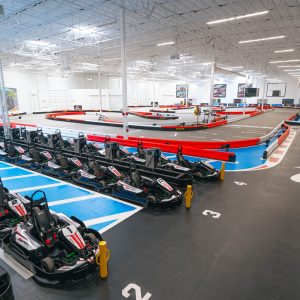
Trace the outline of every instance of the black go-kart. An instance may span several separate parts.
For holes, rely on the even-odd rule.
[[[220,178],[220,171],[216,169],[211,165],[207,162],[203,161],[195,162],[191,162],[184,158],[181,147],[179,147],[177,153],[176,158],[177,156],[177,165],[192,170],[192,172],[194,179],[201,180],[208,180],[213,179],[211,180],[216,180]]]
[[[3,185],[1,178],[0,179],[0,238],[11,232],[14,227],[20,222],[25,220],[28,216],[28,206],[27,208],[28,201],[20,195],[16,195],[10,194],[8,190]]]
[[[98,244],[102,239],[101,235],[95,230],[86,227],[83,222],[75,217],[68,217],[62,214],[55,213],[50,211],[48,205],[45,193],[42,191],[35,191],[30,199],[30,218],[25,222],[21,222],[13,229],[11,233],[5,236],[2,241],[3,250],[12,256],[34,274],[38,282],[45,283],[59,283],[80,280],[96,268],[96,256],[98,252]],[[39,199],[35,200],[36,195],[40,195]]]
[[[1,151],[0,150],[0,155],[1,159],[7,162],[13,163],[19,166],[35,170],[39,168],[39,164],[34,161],[23,147],[16,145],[9,141],[5,141],[3,144],[3,147]]]
[[[130,168],[130,175],[129,179],[118,182],[116,186],[112,190],[112,194],[117,197],[121,199],[133,202],[147,206],[166,206],[174,206],[180,204],[183,196],[182,192],[169,184],[165,180],[161,178],[156,178],[154,179],[143,176],[141,176],[138,170]]]
[[[72,179],[72,175],[73,175],[72,169],[68,159],[63,156],[63,155],[59,153],[54,156],[53,156],[47,151],[43,151],[38,154],[37,153],[35,154],[40,156],[43,161],[45,161],[46,162],[41,165],[41,172],[44,174],[61,179],[68,180]]]

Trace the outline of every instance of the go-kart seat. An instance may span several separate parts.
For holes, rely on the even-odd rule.
[[[70,165],[66,157],[65,157],[61,155],[57,155],[57,159],[61,167],[66,170],[66,169],[70,169]]]
[[[177,153],[177,160],[179,164],[180,165],[184,167],[190,168],[188,167],[190,167],[188,161],[183,157],[182,153]]]
[[[133,184],[134,185],[138,188],[141,188],[143,183],[142,184],[142,179],[140,173],[136,170],[134,171],[132,171],[130,175],[131,180]]]
[[[30,156],[32,157],[34,161],[39,162],[41,161],[41,157],[40,152],[36,149],[30,149],[29,152]]]
[[[99,165],[92,161],[90,161],[89,166],[90,168],[93,172],[96,177],[102,177],[104,174],[104,170]]]
[[[145,150],[143,148],[139,147],[137,149],[138,156],[141,158],[145,158],[146,156]]]
[[[38,231],[42,233],[43,234],[47,233],[50,230],[54,228],[55,223],[53,218],[49,212],[45,209],[41,209],[38,207],[34,207],[32,217],[36,226],[37,226]]]

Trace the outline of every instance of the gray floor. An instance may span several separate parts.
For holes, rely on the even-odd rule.
[[[278,109],[274,111],[265,113],[261,115],[232,123],[228,125],[223,126],[210,129],[196,131],[176,132],[169,132],[135,129],[131,129],[128,135],[144,137],[154,137],[172,139],[195,140],[226,140],[245,139],[262,136],[267,133],[282,120],[286,119],[296,112],[292,109]],[[26,115],[19,119],[15,117],[12,118],[13,121],[27,123],[65,128],[72,128],[70,129],[78,128],[97,134],[113,134],[122,135],[122,128],[96,125],[82,124],[49,120],[45,119],[45,114],[40,114],[36,115]],[[121,114],[115,114],[117,119],[122,120]],[[140,121],[142,122],[145,120],[140,117]]]
[[[112,252],[109,267],[110,276],[106,282],[95,279],[75,287],[63,287],[59,289],[51,289],[38,286],[31,279],[25,280],[7,266],[4,262],[0,262],[10,272],[17,299],[62,299],[107,299],[114,300],[123,299],[121,290],[131,282],[141,286],[143,296],[147,291],[152,294],[152,299],[167,300],[197,299],[220,300],[251,300],[255,299],[298,300],[300,292],[300,261],[299,256],[300,250],[299,203],[300,184],[289,180],[292,175],[299,173],[299,168],[300,130],[296,129],[298,133],[285,158],[279,165],[271,169],[254,172],[227,173],[224,182],[206,183],[195,184],[192,208],[188,211],[183,207],[173,210],[160,211],[144,210],[103,234]],[[206,210],[222,213],[218,220],[202,214]],[[237,186],[234,181],[244,182],[248,185]],[[138,299],[132,296],[128,299]]]

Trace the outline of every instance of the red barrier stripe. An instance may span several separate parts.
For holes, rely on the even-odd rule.
[[[222,111],[218,112],[218,114],[225,115],[240,115],[244,114],[244,112],[242,111]],[[257,112],[255,111],[245,111],[245,115],[246,114],[251,114]]]
[[[235,154],[231,152],[222,152],[211,150],[204,149],[200,149],[193,147],[182,146],[183,155],[187,155],[199,157],[211,159],[227,161],[235,161]],[[178,145],[169,145],[158,143],[149,142],[145,141],[142,145],[146,148],[159,148],[163,151],[173,153],[177,153]],[[138,147],[138,140],[125,140],[121,138],[112,138],[108,139],[113,142],[117,142],[121,145],[131,147]],[[102,136],[87,135],[87,139],[90,141],[101,142],[106,142],[106,137]]]

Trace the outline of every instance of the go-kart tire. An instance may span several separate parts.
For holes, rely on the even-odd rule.
[[[55,268],[54,260],[53,259],[49,257],[44,257],[46,258],[42,259],[41,264],[42,264],[42,268],[47,272],[52,273],[54,272]]]
[[[147,203],[153,203],[151,204],[156,203],[157,198],[155,196],[151,195],[146,197],[147,201]]]

